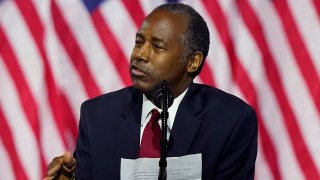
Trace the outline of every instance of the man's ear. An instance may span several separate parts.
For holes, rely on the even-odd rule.
[[[198,70],[201,65],[201,64],[203,60],[203,56],[202,52],[198,51],[197,51],[189,58],[189,62],[187,68],[188,73],[193,73]]]

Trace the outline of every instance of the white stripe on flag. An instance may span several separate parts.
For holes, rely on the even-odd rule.
[[[291,52],[283,31],[282,30],[278,21],[271,7],[268,12],[260,13],[260,9],[261,5],[264,5],[266,11],[269,4],[265,3],[265,4],[256,5],[256,12],[259,16],[264,27],[268,43],[271,50],[274,56],[278,63],[276,64],[278,68],[283,81],[286,92],[288,96],[289,101],[293,109],[295,114],[305,141],[317,166],[320,167],[320,154],[318,153],[320,149],[320,144],[314,142],[317,142],[316,137],[320,137],[320,118],[314,105],[305,83],[299,70],[296,63],[294,62],[294,58]],[[274,21],[269,21],[271,17]],[[258,3],[252,3],[253,6]],[[266,27],[270,27],[274,27],[272,29]]]
[[[100,88],[103,92],[107,92],[118,89],[123,86],[122,82],[118,75],[111,78],[106,81],[106,77],[108,77],[112,74],[117,74],[116,70],[112,65],[111,58],[106,53],[96,32],[92,23],[89,12],[85,8],[84,4],[80,1],[74,2],[67,2],[63,0],[58,0],[60,1],[56,1],[62,13],[77,41],[80,47],[84,54],[86,61],[93,76]],[[69,9],[73,9],[73,11],[69,11]]]
[[[65,152],[64,146],[60,138],[52,138],[52,135],[59,136],[56,125],[53,118],[52,113],[47,100],[47,90],[45,86],[44,72],[42,61],[33,39],[29,33],[28,28],[24,26],[25,24],[17,9],[13,8],[14,12],[12,14],[8,14],[9,18],[4,15],[0,17],[9,20],[14,17],[16,23],[12,23],[9,21],[2,21],[3,28],[7,35],[9,41],[17,57],[18,62],[30,89],[33,97],[36,101],[40,118],[38,119],[43,122],[39,122],[40,128],[40,135],[45,135],[39,139],[43,140],[42,141],[41,145],[43,145],[41,148],[49,147],[48,144],[55,144],[50,146],[51,153],[44,153],[47,162],[51,161],[53,154]],[[16,30],[18,31],[12,31],[12,29]]]
[[[114,36],[118,42],[122,51],[123,51],[127,61],[129,61],[133,47],[134,47],[136,33],[138,30],[138,28],[133,21],[132,21],[130,16],[123,4],[119,1],[107,1],[101,5],[99,9],[112,32]],[[121,22],[123,23],[118,23]]]
[[[206,10],[203,4],[199,2],[193,2],[192,5],[189,1],[189,5],[190,4],[201,13],[203,17],[206,21],[210,31],[210,48],[208,54],[208,59],[206,60],[210,68],[212,68],[214,73],[213,77],[215,78],[216,83],[219,88],[228,92],[231,93],[235,87],[234,86],[232,78],[231,70],[226,51],[221,40],[219,36],[216,28],[213,24],[211,19]]]
[[[261,145],[261,141],[259,137],[258,142],[258,153],[256,161],[255,176],[256,177],[255,180],[271,180],[275,179],[272,175],[271,171],[269,167],[269,166],[266,161],[264,152],[263,151]]]
[[[137,0],[140,1],[141,7],[143,8],[144,12],[146,15],[150,13],[154,8],[162,4],[167,3],[167,1],[165,0],[149,1],[151,0]]]
[[[288,4],[292,12],[295,19],[296,24],[299,29],[304,41],[311,56],[316,69],[317,69],[318,75],[319,77],[320,75],[320,55],[319,51],[320,43],[320,22],[315,9],[310,0],[298,1],[292,0],[288,0]]]
[[[15,179],[14,170],[12,164],[13,162],[10,161],[9,156],[7,152],[7,150],[4,146],[0,137],[0,167],[1,171],[0,175],[0,179],[7,180],[13,180]]]
[[[7,122],[12,132],[14,142],[15,146],[18,156],[21,161],[22,165],[26,172],[29,179],[40,179],[41,175],[40,169],[40,154],[34,133],[31,128],[29,123],[22,108],[19,100],[17,91],[13,84],[12,80],[9,75],[3,63],[3,60],[0,56],[0,81],[2,85],[2,88],[0,88],[0,106],[2,107],[4,115],[8,120]],[[10,6],[7,7],[10,8]]]
[[[84,85],[82,84],[77,72],[72,64],[56,34],[54,31],[53,25],[51,22],[47,29],[46,44],[46,52],[48,56],[48,59],[54,78],[62,92],[66,93],[66,97],[70,103],[75,119],[79,119],[80,114],[79,113],[80,106],[82,102],[88,98],[88,97],[84,89]]]
[[[261,111],[263,119],[269,121],[264,121],[266,127],[270,133],[272,142],[274,142],[276,150],[278,157],[286,157],[286,161],[284,162],[280,160],[280,165],[281,171],[285,174],[289,175],[288,179],[295,177],[300,177],[301,173],[299,170],[294,153],[290,147],[290,141],[288,137],[285,125],[283,123],[283,118],[280,117],[282,113],[279,108],[271,108],[273,107],[277,107],[278,105],[276,101],[265,74],[264,66],[262,62],[260,51],[258,50],[254,40],[252,38],[244,24],[240,16],[238,16],[233,12],[237,11],[230,6],[223,8],[231,8],[225,11],[228,18],[230,20],[229,24],[233,30],[233,42],[235,43],[235,47],[236,53],[241,61],[240,63],[242,64],[257,91],[258,101],[259,106],[262,110]],[[268,112],[274,112],[271,114],[267,113],[263,111],[269,108],[273,109]],[[289,174],[285,171],[292,168],[295,171]],[[266,97],[270,101],[266,103]],[[285,145],[280,145],[284,142],[286,142]]]

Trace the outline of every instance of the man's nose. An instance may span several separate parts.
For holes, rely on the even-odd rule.
[[[144,43],[141,47],[137,49],[137,53],[136,54],[138,59],[143,61],[148,62],[150,57],[150,55],[151,47],[149,43]]]

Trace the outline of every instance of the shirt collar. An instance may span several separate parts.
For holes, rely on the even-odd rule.
[[[174,99],[173,103],[169,109],[168,110],[169,113],[168,124],[169,129],[173,129],[172,128],[177,111],[180,104],[188,89],[188,87],[186,90],[177,97]],[[155,106],[151,101],[147,99],[145,95],[143,94],[142,112],[141,117],[141,125],[143,125],[146,121],[149,114],[152,109],[158,109],[159,112],[163,111],[162,110]]]

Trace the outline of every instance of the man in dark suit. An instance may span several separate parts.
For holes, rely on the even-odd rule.
[[[167,80],[169,88],[175,98],[173,107],[169,111],[169,134],[168,157],[174,157],[202,153],[202,179],[228,180],[233,179],[253,179],[257,147],[257,121],[254,109],[238,98],[222,91],[205,85],[195,84],[192,79],[200,73],[209,49],[209,33],[206,23],[198,13],[189,6],[181,4],[166,4],[158,7],[147,16],[137,34],[134,48],[131,56],[130,71],[133,86],[129,87],[91,99],[82,104],[78,138],[75,154],[77,161],[77,167],[75,173],[77,179],[120,179],[120,162],[121,158],[137,159],[139,155],[141,137],[145,126],[144,120],[149,118],[149,110],[155,108],[150,95],[156,84],[163,80]],[[68,172],[72,172],[75,167],[73,158],[64,156],[54,159],[48,171],[48,177],[57,173],[61,177]],[[70,165],[68,169],[68,161],[72,161]]]

